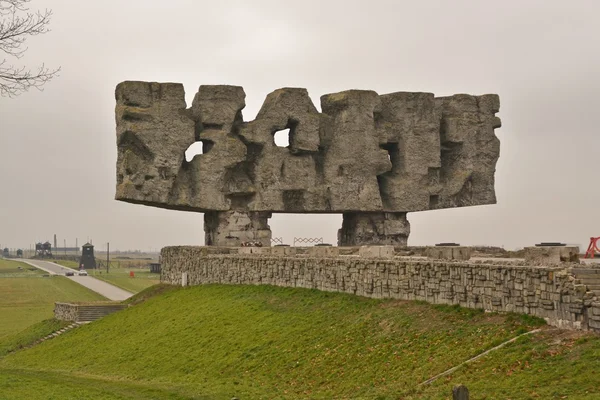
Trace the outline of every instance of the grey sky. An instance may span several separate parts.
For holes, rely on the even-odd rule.
[[[600,173],[598,169],[600,138],[595,118],[600,108],[600,33],[598,1],[382,1],[191,1],[109,0],[99,1],[33,0],[31,9],[48,7],[54,11],[50,34],[30,39],[28,53],[21,61],[33,66],[44,61],[48,67],[62,66],[61,76],[47,85],[44,92],[31,91],[14,99],[0,98],[0,245],[25,248],[37,240],[51,240],[54,233],[71,245],[91,237],[100,249],[108,240],[114,249],[155,249],[170,244],[203,244],[203,214],[176,212],[114,201],[116,159],[114,89],[121,80],[137,80],[184,83],[188,105],[200,84],[231,84],[243,86],[246,93],[245,120],[253,120],[267,93],[282,86],[306,87],[318,109],[320,95],[348,89],[372,89],[381,94],[398,91],[424,91],[442,95],[499,93],[503,127],[495,131],[502,142],[496,177],[497,205],[408,214],[411,225],[410,246],[452,241],[467,245],[488,244],[516,248],[544,241],[560,241],[587,246],[590,236],[600,236]],[[277,215],[269,221],[274,234],[291,243],[294,236],[323,236],[327,242],[335,243],[341,215]]]

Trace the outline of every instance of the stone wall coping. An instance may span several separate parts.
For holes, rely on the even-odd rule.
[[[548,265],[520,265],[515,262],[508,262],[488,260],[477,260],[472,259],[467,262],[459,260],[446,260],[428,259],[425,257],[415,258],[404,256],[396,256],[392,259],[387,258],[369,257],[361,257],[357,255],[321,256],[318,257],[310,254],[288,255],[256,254],[207,254],[200,256],[208,258],[257,259],[270,259],[274,260],[278,259],[295,260],[311,260],[318,262],[324,259],[332,260],[353,258],[357,260],[371,260],[380,263],[394,263],[401,261],[408,263],[417,263],[417,265],[438,265],[442,266],[450,264],[467,267],[482,266],[490,268],[506,268],[540,270],[557,271],[566,271],[571,268],[581,267],[582,264],[569,264],[565,263]]]

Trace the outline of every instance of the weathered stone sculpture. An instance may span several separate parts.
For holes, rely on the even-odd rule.
[[[402,92],[380,95],[372,91],[353,90],[321,96],[322,113],[317,110],[305,89],[293,88],[278,89],[268,95],[255,120],[245,123],[241,114],[246,102],[243,88],[234,86],[201,86],[190,108],[186,108],[183,85],[173,83],[152,83],[127,81],[116,87],[116,115],[118,151],[116,200],[171,209],[205,212],[206,245],[237,245],[246,240],[258,240],[269,246],[271,237],[268,220],[272,213],[343,213],[343,225],[338,234],[338,245],[388,244],[405,245],[410,231],[407,212],[495,203],[494,174],[499,152],[499,141],[493,132],[501,123],[495,114],[499,109],[498,95],[471,96],[463,94],[439,98],[430,93],[412,93]],[[202,141],[204,152],[187,162],[183,153],[196,141]],[[289,147],[278,147],[274,141],[274,133],[290,129]]]

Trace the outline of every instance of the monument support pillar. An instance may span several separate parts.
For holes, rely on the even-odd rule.
[[[338,232],[338,246],[386,245],[401,246],[406,246],[410,230],[410,224],[406,217],[407,213],[403,212],[353,212],[349,213],[343,213],[343,220],[342,227]]]
[[[261,242],[263,247],[271,246],[271,238],[272,234],[267,220],[272,216],[270,212],[223,211],[222,211],[213,211],[204,213],[205,246],[229,246],[238,247],[244,242]]]

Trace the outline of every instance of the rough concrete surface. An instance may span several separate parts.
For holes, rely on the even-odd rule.
[[[321,96],[322,113],[316,109],[305,88],[283,88],[270,92],[254,121],[243,122],[242,110],[245,106],[245,94],[241,86],[200,86],[190,109],[186,106],[182,84],[126,81],[116,87],[116,117],[118,150],[116,200],[159,207],[207,213],[205,228],[207,243],[214,245],[230,245],[248,240],[271,241],[267,220],[271,213],[343,213],[345,219],[337,242],[342,245],[405,245],[410,231],[407,212],[495,203],[494,175],[499,153],[499,142],[493,131],[500,126],[498,95],[475,96],[464,94],[437,98],[431,93],[399,92],[381,95],[369,90],[352,90]],[[203,153],[186,162],[184,151],[197,140],[203,142]],[[275,145],[274,133],[289,129],[289,147]],[[250,222],[240,223],[245,212]]]

